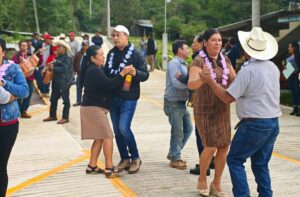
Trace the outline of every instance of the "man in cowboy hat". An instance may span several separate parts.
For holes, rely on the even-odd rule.
[[[280,74],[276,65],[269,60],[277,54],[278,49],[278,45],[274,37],[268,33],[263,31],[260,27],[255,27],[249,32],[238,31],[238,37],[242,47],[248,60],[243,66],[236,78],[226,91],[213,80],[211,80],[210,71],[207,67],[204,67],[200,75],[203,80],[208,83],[215,93],[223,102],[228,103],[236,102],[236,111],[240,121],[237,126],[238,129],[233,139],[227,160],[233,186],[233,192],[234,196],[250,197],[250,192],[247,181],[246,172],[244,168],[244,164],[248,158],[251,158],[251,167],[257,183],[259,196],[272,197],[271,182],[268,165],[271,157],[274,144],[279,133],[279,127],[278,118],[281,114],[279,102],[280,90],[279,80]]]
[[[50,114],[48,118],[44,119],[44,121],[57,121],[57,113],[56,115],[58,100],[62,96],[64,106],[63,111],[62,119],[57,122],[59,124],[63,124],[69,122],[69,115],[70,105],[69,92],[73,77],[72,59],[66,54],[72,52],[70,47],[64,40],[60,40],[56,42],[57,48],[57,56],[55,64],[48,65],[48,69],[53,72],[52,87],[51,97],[50,99],[51,103],[50,108]]]

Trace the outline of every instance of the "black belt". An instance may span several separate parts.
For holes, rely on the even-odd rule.
[[[238,129],[241,123],[247,121],[254,120],[258,120],[258,118],[244,118],[242,119],[238,122],[234,128],[234,130]]]

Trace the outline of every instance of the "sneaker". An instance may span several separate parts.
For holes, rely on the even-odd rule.
[[[139,159],[135,159],[137,160],[132,160],[131,165],[128,171],[129,174],[133,174],[138,172],[142,163],[143,162]]]
[[[29,114],[25,111],[21,113],[21,118],[31,118],[31,115]]]
[[[200,171],[199,164],[196,164],[195,167],[196,168],[190,169],[190,174],[199,175],[200,175]],[[210,176],[210,169],[208,169],[206,173],[206,176]]]
[[[175,168],[178,169],[183,170],[187,168],[186,162],[184,162],[181,160],[173,160],[175,161],[171,161],[169,165],[171,168]]]
[[[117,169],[122,170],[128,170],[130,168],[131,164],[129,159],[125,159],[125,160],[120,161],[118,165],[116,167]]]

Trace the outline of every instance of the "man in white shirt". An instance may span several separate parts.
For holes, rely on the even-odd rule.
[[[225,103],[230,103],[236,100],[236,106],[237,116],[241,119],[237,126],[238,129],[233,139],[227,160],[233,186],[233,192],[234,196],[242,197],[250,197],[250,192],[245,171],[244,164],[248,158],[251,158],[251,166],[257,185],[257,189],[259,196],[272,197],[273,193],[271,189],[271,181],[268,164],[272,155],[274,144],[279,133],[279,127],[278,118],[281,114],[279,96],[280,98],[280,85],[279,81],[280,73],[276,65],[269,60],[277,54],[278,50],[278,44],[274,37],[268,33],[263,31],[260,27],[255,27],[249,32],[238,31],[239,40],[247,58],[249,60],[243,67],[229,88],[225,90],[213,81],[210,76],[210,70],[205,66],[200,75],[203,80],[208,83],[218,97]]]

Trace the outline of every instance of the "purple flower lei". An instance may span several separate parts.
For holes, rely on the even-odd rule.
[[[229,69],[228,69],[224,55],[221,53],[220,52],[221,59],[221,63],[223,67],[222,80],[221,84],[224,86],[226,86],[228,83],[229,76],[228,78],[229,73]],[[215,73],[211,63],[208,58],[206,54],[202,49],[199,53],[199,56],[203,58],[205,62],[206,66],[207,65],[211,72],[211,76],[213,80],[217,81],[217,78],[216,73]]]

